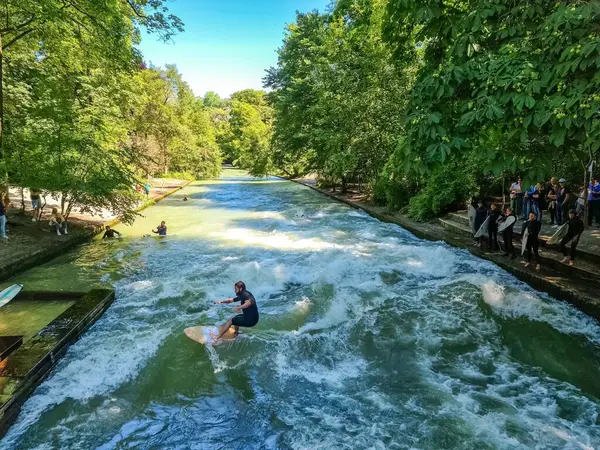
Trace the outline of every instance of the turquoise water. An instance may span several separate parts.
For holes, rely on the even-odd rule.
[[[564,303],[534,291],[494,265],[440,243],[422,241],[395,225],[385,224],[298,185],[276,179],[255,180],[235,171],[226,171],[220,180],[197,183],[146,211],[133,227],[117,227],[127,238],[110,242],[95,241],[14,279],[30,288],[75,290],[91,286],[114,285],[118,297],[105,315],[74,344],[50,375],[25,404],[17,422],[0,443],[0,448],[165,449],[330,449],[450,449],[591,449],[600,447],[600,325]],[[215,306],[211,301],[233,295],[232,283],[243,279],[258,300],[262,320],[233,344],[212,348],[193,343],[182,334],[185,327],[223,322],[231,313],[230,306]],[[141,237],[164,219],[174,236],[163,240]],[[181,202],[184,191],[192,200]]]

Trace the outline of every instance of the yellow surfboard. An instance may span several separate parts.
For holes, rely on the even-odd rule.
[[[216,345],[220,345],[227,342],[231,342],[235,340],[237,336],[236,336],[233,328],[231,328],[216,342],[209,333],[218,334],[218,327],[212,326],[199,326],[195,327],[186,328],[184,332],[186,336],[194,341],[205,345],[208,344]]]

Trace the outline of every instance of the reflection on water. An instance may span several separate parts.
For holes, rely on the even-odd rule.
[[[396,226],[380,222],[300,186],[279,180],[254,180],[227,170],[223,179],[195,184],[145,212],[133,227],[116,227],[127,236],[123,241],[94,242],[15,279],[30,288],[75,290],[94,285],[115,285],[117,298],[109,310],[72,348],[25,405],[18,421],[0,444],[4,448],[353,448],[477,448],[527,448],[588,449],[600,447],[600,387],[600,328],[595,321],[568,306],[531,289],[491,264],[443,244],[420,241]],[[231,312],[228,306],[215,306],[211,300],[231,296],[233,282],[243,279],[258,299],[262,321],[233,344],[214,349],[193,343],[182,334],[186,326],[222,322]],[[163,219],[175,237],[164,240],[142,238]],[[181,202],[184,191],[191,201]]]

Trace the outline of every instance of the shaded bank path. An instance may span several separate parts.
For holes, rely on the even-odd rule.
[[[123,241],[93,243],[16,279],[33,287],[73,289],[81,285],[114,284],[118,295],[111,309],[76,343],[24,407],[18,421],[0,443],[1,448],[362,448],[555,448],[588,449],[600,446],[600,385],[600,328],[596,322],[570,306],[535,291],[492,264],[440,243],[422,241],[395,225],[386,224],[296,184],[280,180],[254,180],[228,170],[220,180],[195,184],[145,212]],[[244,280],[258,299],[262,321],[233,345],[212,350],[189,341],[182,332],[186,326],[219,322],[231,313],[227,307],[214,307],[210,300],[231,295],[233,281]],[[164,240],[140,238],[162,218],[178,236]],[[180,201],[184,191],[192,201]]]

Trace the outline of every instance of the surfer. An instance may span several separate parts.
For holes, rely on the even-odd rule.
[[[492,250],[498,249],[498,221],[500,218],[501,214],[497,207],[496,203],[491,203],[491,209],[489,214],[488,237],[488,248]]]
[[[236,337],[239,332],[239,327],[253,327],[259,322],[259,314],[255,298],[246,288],[245,283],[239,280],[234,286],[236,297],[216,301],[215,304],[226,304],[240,301],[240,305],[233,308],[233,312],[242,312],[242,313],[228,319],[227,322],[218,329],[218,335],[211,332],[210,334],[214,341],[218,341],[230,328],[233,325]]]
[[[166,236],[167,234],[167,228],[166,223],[165,221],[161,221],[161,223],[157,228],[156,230],[152,230],[152,232],[159,235],[160,236]]]
[[[188,201],[188,199],[187,195],[184,195],[183,201],[186,202]]]
[[[526,244],[527,256],[527,264],[526,262],[525,267],[529,266],[531,262],[532,252],[534,253],[536,262],[536,271],[539,271],[541,267],[540,265],[539,246],[539,242],[538,238],[541,228],[541,223],[537,220],[537,216],[535,212],[530,212],[529,214],[528,221],[524,225],[524,229],[527,229],[528,235]]]
[[[121,233],[113,229],[108,225],[105,228],[105,232],[102,238],[103,239],[108,238],[113,239],[111,238],[115,238],[115,234],[118,235],[119,238],[121,238]]]
[[[478,206],[476,209],[474,224],[474,228],[476,231],[480,229],[487,217],[487,211],[483,203],[480,199],[478,202]],[[475,246],[481,247],[483,242],[483,236],[476,238]]]
[[[516,254],[514,246],[513,241],[514,226],[516,222],[516,216],[513,211],[510,207],[506,209],[506,213],[504,216],[503,223],[506,225],[502,231],[502,235],[505,249],[504,256],[510,256],[513,260],[516,256]]]
[[[564,238],[560,241],[560,249],[565,257],[563,258],[562,263],[568,263],[569,266],[573,266],[576,253],[576,248],[579,242],[581,235],[584,230],[584,225],[582,220],[577,215],[575,210],[570,210],[569,212],[568,231]],[[569,241],[573,241],[571,242],[570,258],[566,247]]]

